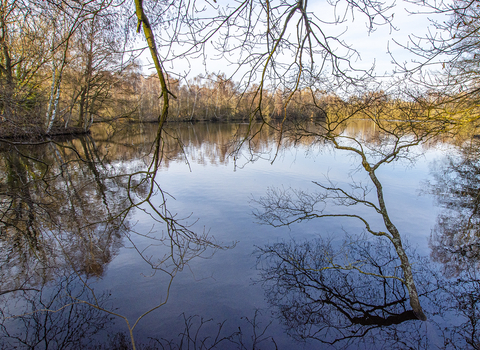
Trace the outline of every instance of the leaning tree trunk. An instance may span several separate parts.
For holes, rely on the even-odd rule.
[[[361,150],[352,147],[340,145],[335,139],[336,138],[327,135],[327,138],[332,141],[336,149],[339,149],[353,152],[359,155],[362,159],[362,166],[368,174],[375,187],[379,206],[378,210],[382,217],[386,228],[391,235],[384,234],[392,243],[400,260],[403,274],[403,281],[408,291],[411,307],[418,319],[425,321],[427,318],[421,306],[409,260],[402,243],[401,236],[397,228],[390,220],[384,199],[383,188],[375,173],[376,168],[386,160],[398,153],[398,150],[386,156],[372,168],[367,160],[365,153]]]
[[[404,282],[409,294],[410,304],[417,318],[423,321],[427,319],[420,304],[419,298],[408,257],[404,249],[399,231],[391,221],[389,217],[383,195],[383,189],[381,184],[375,174],[374,169],[371,169],[367,162],[363,162],[364,167],[375,186],[380,209],[386,228],[391,235],[390,240],[394,246],[398,256],[400,258],[402,271],[404,276]]]

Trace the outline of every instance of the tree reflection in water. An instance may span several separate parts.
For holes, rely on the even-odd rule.
[[[434,181],[428,184],[427,189],[434,194],[439,204],[445,210],[438,216],[437,223],[434,229],[430,241],[430,245],[432,249],[432,256],[434,260],[442,263],[444,267],[444,273],[448,276],[457,276],[471,264],[480,264],[480,146],[478,139],[474,139],[465,143],[454,155],[446,157],[443,162],[437,162],[433,170]]]
[[[19,310],[4,311],[4,320],[17,319],[32,324],[43,318],[52,320],[65,316],[67,308],[72,312],[79,309],[78,304],[84,304],[78,318],[90,308],[92,314],[100,312],[123,319],[128,328],[131,345],[135,348],[133,331],[141,319],[167,302],[173,278],[195,257],[213,254],[218,249],[223,248],[204,232],[196,233],[165,206],[168,195],[163,192],[156,177],[164,152],[165,139],[160,126],[152,144],[144,144],[134,159],[120,167],[117,159],[123,154],[98,147],[91,137],[71,141],[57,142],[51,141],[30,145],[8,142],[2,144],[4,156],[0,162],[0,171],[5,174],[0,181],[1,279],[0,285],[1,297],[9,299],[9,305],[22,304],[26,308]],[[126,241],[153,270],[164,275],[156,297],[152,298],[152,305],[133,321],[103,303],[91,281],[103,275],[106,266]],[[129,219],[134,210],[143,210],[156,224],[147,231],[136,229]],[[71,293],[62,280],[73,275],[84,291],[79,294]],[[44,295],[62,294],[61,298],[53,297],[48,307],[31,295],[35,291]],[[27,332],[24,340],[17,337],[19,342],[42,341],[42,335]],[[11,338],[15,331],[4,322],[2,328],[6,336]],[[56,344],[55,348],[75,348],[74,343]],[[117,145],[117,151],[126,148],[137,149],[132,145]],[[68,326],[64,333],[53,338],[69,337]],[[143,239],[139,246],[138,238]]]
[[[376,348],[380,344],[386,348],[397,346],[401,348],[408,345],[412,337],[411,332],[422,326],[409,306],[408,292],[399,277],[398,258],[392,248],[383,241],[377,239],[374,243],[364,240],[346,242],[342,247],[335,249],[329,241],[318,239],[314,241],[300,243],[292,242],[280,243],[260,248],[259,265],[262,271],[262,279],[269,302],[278,309],[278,315],[291,334],[300,339],[313,339],[330,345],[347,346],[353,344]],[[378,338],[378,329],[388,329],[389,325],[395,331],[387,337],[384,333]],[[396,326],[408,321],[418,324],[403,330]],[[419,295],[423,294],[428,285],[419,290]],[[419,340],[417,335],[414,341]]]
[[[149,142],[143,134],[112,137],[107,134],[94,139],[67,140],[30,146],[4,144],[4,157],[0,162],[0,171],[7,175],[0,179],[0,244],[1,264],[0,297],[7,308],[2,308],[1,344],[7,349],[16,344],[39,344],[46,339],[57,348],[78,348],[123,349],[131,346],[131,334],[140,328],[142,316],[165,304],[172,280],[195,257],[208,256],[222,247],[203,232],[197,233],[167,209],[165,201],[170,197],[161,188],[156,171],[161,165],[155,161],[185,160],[181,145],[172,138],[164,138],[161,143]],[[319,346],[337,348],[442,348],[475,349],[479,343],[477,326],[480,289],[475,256],[463,260],[450,280],[437,272],[435,267],[406,248],[421,304],[430,319],[425,323],[415,320],[409,301],[409,292],[405,288],[398,255],[390,241],[367,235],[353,239],[340,246],[325,240],[281,243],[262,247],[259,263],[270,302],[291,334],[301,340],[311,339],[313,349]],[[184,330],[168,333],[136,347],[142,349],[214,349],[276,349],[276,333],[266,320],[269,309],[257,318],[209,320],[187,314],[183,316]],[[114,307],[115,289],[111,299],[96,289],[108,265],[124,245],[137,250],[138,255],[158,280],[150,306],[139,311],[146,313],[132,321]],[[342,217],[347,217],[355,206],[353,199],[370,200],[375,197],[375,190],[369,194],[365,185],[357,181],[348,191],[335,184],[320,185],[321,195],[328,186],[331,197],[310,197],[347,205]],[[226,147],[217,153],[202,145],[202,136],[190,127],[183,128],[180,139],[192,141],[184,147],[192,147],[195,161],[215,164],[228,162]],[[371,166],[388,152],[386,144],[376,135],[364,135]],[[127,331],[113,336],[101,344],[92,342],[113,319],[128,323]],[[133,214],[141,211],[157,222],[154,228],[135,225]],[[257,154],[271,149],[270,138],[258,138],[252,153]],[[458,205],[471,211],[458,213],[459,221],[474,217],[475,205]],[[450,255],[444,266],[450,266],[453,257],[463,257],[461,250],[447,249]],[[69,322],[74,326],[81,316],[87,318],[77,331],[69,331]],[[305,144],[309,145],[317,130],[305,130]],[[232,127],[221,135],[227,144],[236,127]],[[339,135],[352,134],[339,126]],[[320,133],[317,142],[329,142]],[[42,331],[33,331],[37,322]],[[473,190],[469,201],[475,203]],[[152,143],[159,152],[151,151]],[[46,307],[57,312],[44,312]],[[409,157],[408,151],[399,155]]]
[[[480,277],[475,266],[469,265],[456,280],[445,279],[428,260],[410,252],[416,266],[417,285],[422,305],[432,317],[425,324],[419,321],[409,306],[406,286],[398,280],[398,258],[392,247],[377,238],[369,239],[348,240],[336,247],[329,241],[320,239],[298,243],[294,241],[279,243],[259,248],[258,266],[261,271],[261,280],[269,302],[277,311],[277,316],[292,336],[300,340],[312,340],[330,345],[336,349],[478,349],[480,342],[480,333],[477,325],[479,318]],[[351,265],[353,260],[357,265]]]
[[[38,349],[82,349],[93,345],[92,337],[103,329],[110,319],[108,314],[96,308],[91,307],[83,303],[75,302],[75,298],[94,302],[86,284],[76,274],[58,278],[53,286],[47,285],[37,286],[41,289],[20,290],[13,292],[9,291],[4,293],[14,293],[17,301],[16,306],[10,305],[14,310],[9,310],[8,306],[2,309],[1,316],[0,349],[7,349],[19,348]],[[108,301],[108,295],[97,296],[97,303],[103,308]],[[15,317],[9,316],[16,313]]]

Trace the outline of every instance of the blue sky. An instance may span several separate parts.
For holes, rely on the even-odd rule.
[[[375,72],[379,75],[392,72],[395,67],[390,56],[387,52],[388,47],[398,62],[410,62],[416,58],[405,49],[397,45],[394,41],[407,45],[410,35],[425,36],[429,30],[433,30],[428,19],[447,20],[437,15],[427,14],[412,14],[408,12],[426,11],[426,8],[422,8],[405,1],[399,1],[388,13],[395,16],[392,22],[396,29],[386,25],[377,27],[374,31],[369,33],[367,27],[367,18],[359,13],[349,14],[348,20],[338,25],[325,25],[325,32],[333,36],[343,33],[342,38],[360,53],[361,59],[354,62],[354,66],[361,69],[368,69],[375,63],[376,68]],[[168,72],[182,74],[189,72],[191,77],[204,73],[206,68],[209,72],[224,72],[228,75],[233,71],[233,67],[228,65],[224,60],[214,60],[215,52],[207,49],[207,59],[205,63],[200,60],[191,59],[188,64],[185,60],[176,60],[165,65]],[[332,6],[328,4],[326,0],[315,0],[309,2],[309,10],[315,15],[324,19],[333,18],[334,12]],[[147,69],[147,73],[153,73],[154,69]],[[151,61],[146,53],[144,60]],[[345,4],[345,0],[338,3]]]

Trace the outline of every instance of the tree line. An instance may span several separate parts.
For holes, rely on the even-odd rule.
[[[316,33],[324,33],[329,27],[307,9],[307,4],[295,2],[269,6],[250,0],[233,7],[211,4],[205,16],[193,11],[201,4],[169,2],[155,5],[119,0],[2,0],[0,6],[0,122],[3,137],[13,137],[78,132],[87,132],[94,121],[124,118],[143,121],[157,120],[168,103],[168,120],[258,120],[283,119],[287,117],[321,117],[338,103],[348,103],[371,100],[377,108],[379,101],[402,101],[406,105],[413,103],[426,114],[444,117],[460,116],[471,121],[476,120],[478,89],[477,79],[478,37],[478,6],[472,1],[459,1],[452,4],[420,3],[420,11],[426,8],[433,13],[445,13],[447,22],[433,22],[440,35],[415,38],[416,44],[407,48],[420,60],[414,65],[397,62],[397,69],[402,75],[401,83],[387,86],[373,85],[376,81],[371,71],[353,69],[353,62],[357,52],[338,38],[326,36],[322,39]],[[203,57],[209,39],[216,54],[226,59],[238,52],[237,68],[248,67],[249,71],[240,77],[238,82],[222,73],[208,73],[191,78],[164,70],[164,65],[184,58]],[[360,11],[371,24],[371,31],[377,25],[393,25],[393,4],[361,1],[346,4],[353,10]],[[144,48],[139,41],[141,29],[146,23],[145,32],[147,43],[157,60],[157,74],[145,76],[138,57]],[[298,41],[284,37],[294,24],[306,30],[298,33]],[[187,48],[174,54],[173,47],[179,44]],[[258,21],[252,21],[252,11],[258,9]],[[284,61],[289,50],[293,54],[290,63]],[[334,49],[333,42],[347,50]],[[259,34],[253,29],[262,29],[265,34]],[[372,93],[382,98],[370,99]]]

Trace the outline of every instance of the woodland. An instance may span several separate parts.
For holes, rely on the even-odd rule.
[[[358,52],[340,36],[331,36],[328,31],[334,26],[359,18],[367,24],[365,35],[381,26],[389,26],[394,32],[396,4],[385,1],[328,2],[323,6],[336,15],[328,17],[311,10],[312,4],[306,1],[237,1],[221,5],[213,2],[95,0],[55,1],[4,0],[0,9],[0,130],[2,138],[35,138],[58,134],[87,133],[94,122],[145,121],[257,120],[268,122],[273,119],[304,118],[324,118],[329,109],[356,107],[359,112],[385,106],[393,117],[433,119],[449,124],[472,124],[478,117],[478,27],[479,5],[473,1],[431,2],[408,2],[413,8],[412,12],[436,14],[429,33],[412,34],[410,43],[403,48],[414,56],[412,62],[396,62],[396,69],[388,78],[377,76],[374,69],[355,69]],[[191,66],[200,64],[213,52],[218,60],[228,61],[235,69],[233,74],[205,72],[194,75],[175,71],[175,63],[185,59]],[[140,57],[144,54],[152,64],[156,73],[147,73]]]

